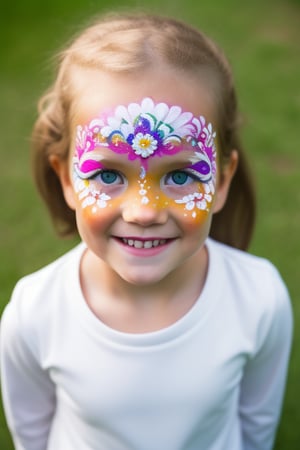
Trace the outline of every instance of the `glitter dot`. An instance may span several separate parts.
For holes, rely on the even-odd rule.
[[[148,204],[149,203],[149,199],[147,197],[143,197],[141,201],[143,205],[144,204]]]
[[[143,179],[144,179],[146,175],[146,171],[144,167],[142,166],[140,170],[140,178]]]

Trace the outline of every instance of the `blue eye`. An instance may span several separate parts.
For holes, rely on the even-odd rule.
[[[114,184],[118,178],[118,174],[116,172],[107,170],[103,170],[100,174],[101,180],[106,184]]]
[[[105,185],[118,185],[123,184],[123,179],[122,175],[118,172],[114,170],[104,169],[102,169],[102,170],[95,174],[93,177],[94,180],[100,182]]]
[[[182,185],[186,184],[187,180],[188,180],[189,176],[186,172],[182,171],[177,171],[170,174],[170,180],[176,185]]]
[[[196,182],[199,182],[199,179],[192,173],[188,170],[176,170],[166,175],[164,183],[165,185],[177,187],[175,186],[187,186]]]

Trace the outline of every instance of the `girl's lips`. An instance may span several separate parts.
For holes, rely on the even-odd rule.
[[[123,243],[131,247],[133,247],[139,249],[143,248],[148,249],[162,245],[164,245],[167,241],[167,239],[151,239],[145,240],[130,238],[122,238]]]
[[[138,251],[145,251],[149,253],[151,251],[158,251],[176,239],[174,238],[147,238],[127,237],[115,237],[115,239],[127,248]]]

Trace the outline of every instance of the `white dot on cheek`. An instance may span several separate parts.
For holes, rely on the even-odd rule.
[[[148,204],[149,203],[149,199],[147,197],[143,197],[141,201],[142,204]]]

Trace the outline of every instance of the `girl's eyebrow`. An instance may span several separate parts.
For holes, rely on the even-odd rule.
[[[100,163],[102,167],[106,169],[109,168],[122,168],[127,169],[134,166],[133,165],[134,161],[128,161],[127,157],[126,159],[121,158],[123,157],[119,158],[123,155],[117,155],[118,157],[116,158],[110,158],[106,157],[102,158],[101,159]]]
[[[103,169],[107,170],[108,169],[118,170],[124,172],[132,170],[140,170],[140,160],[129,160],[127,154],[117,154],[107,147],[99,148],[99,147],[84,154],[84,161],[79,162],[79,168],[84,174],[88,175],[91,171],[94,172]],[[191,169],[205,175],[212,171],[210,167],[205,167],[203,173],[203,167],[200,158],[195,157],[195,153],[188,150],[183,150],[175,155],[164,155],[161,157],[152,157],[148,158],[148,168],[146,171],[162,173],[166,173],[178,170]]]
[[[113,152],[111,149],[105,147],[101,148],[99,147],[95,149],[86,153],[84,159],[86,160],[90,159],[99,161],[101,164],[105,165],[115,164],[115,163],[126,166],[131,165],[135,162],[141,163],[137,160],[129,160],[126,153],[122,154]],[[165,155],[156,157],[154,155],[148,159],[148,162],[156,162],[160,166],[165,165],[169,165],[173,166],[180,165],[185,166],[192,165],[194,158],[192,160],[191,153],[188,157],[186,149],[181,151],[183,152],[179,153],[170,155]],[[190,153],[192,152],[189,149],[188,151]],[[91,156],[91,158],[88,157]]]
[[[117,154],[110,150],[111,149],[103,148],[96,148],[96,149],[86,152],[80,159],[97,161],[102,165],[106,164],[108,165],[117,163],[121,163],[123,166],[122,162],[123,160],[122,156],[124,155]],[[128,161],[127,157],[125,161]],[[75,155],[76,157],[76,152]]]

